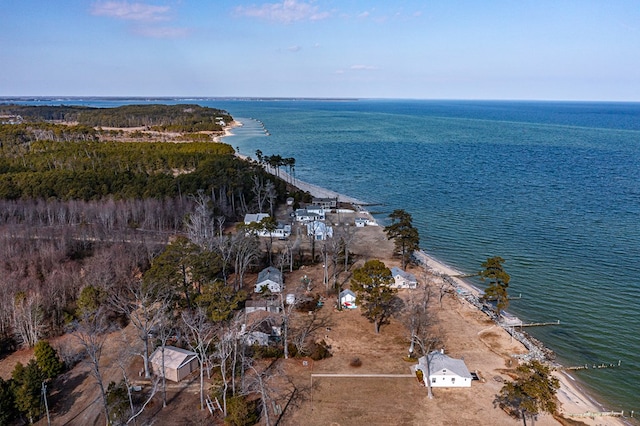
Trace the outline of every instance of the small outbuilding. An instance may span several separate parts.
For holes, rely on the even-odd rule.
[[[167,379],[175,382],[179,382],[191,373],[198,370],[199,364],[196,353],[188,350],[171,346],[164,346],[164,375],[162,369],[162,347],[158,347],[153,353],[150,359],[153,371],[162,378],[163,374]]]
[[[471,387],[472,376],[465,364],[463,360],[452,358],[444,354],[444,351],[434,351],[420,358],[418,364],[412,366],[412,371],[421,370],[422,372],[425,385],[428,386],[430,380],[431,388],[440,387]]]
[[[357,308],[356,301],[356,297],[355,293],[351,290],[347,289],[340,292],[339,297],[340,305],[344,308],[350,309],[354,309]]]
[[[283,285],[283,280],[282,273],[276,267],[270,266],[261,271],[258,275],[258,278],[255,287],[255,292],[260,293],[265,286],[273,293],[278,293],[282,291]]]

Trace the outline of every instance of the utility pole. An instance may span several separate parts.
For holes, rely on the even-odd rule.
[[[49,412],[47,399],[46,392],[46,385],[44,381],[42,383],[42,388],[41,388],[44,401],[47,419],[47,425],[49,426],[51,425]]]

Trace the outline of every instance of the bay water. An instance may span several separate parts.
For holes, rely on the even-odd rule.
[[[244,125],[233,130],[234,135],[223,139],[242,154],[254,157],[256,151],[296,158],[295,177],[372,204],[368,208],[383,225],[390,211],[402,208],[411,214],[421,236],[421,247],[436,258],[466,274],[477,272],[488,257],[501,256],[511,277],[510,295],[522,297],[512,301],[509,310],[525,322],[560,321],[560,325],[526,329],[556,353],[557,361],[567,366],[621,362],[621,368],[580,370],[570,373],[609,410],[640,410],[640,103],[376,100],[201,99],[95,99],[29,100],[24,103],[71,104],[110,106],[131,103],[196,103],[226,110]]]

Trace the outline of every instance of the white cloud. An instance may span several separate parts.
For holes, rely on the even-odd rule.
[[[357,65],[353,65],[349,68],[352,70],[376,70],[377,68],[378,67],[368,65],[356,64]]]
[[[301,50],[302,48],[302,47],[298,45],[294,45],[287,48],[288,51],[293,52],[297,52]]]
[[[302,21],[313,21],[325,19],[329,17],[331,13],[320,11],[318,7],[313,5],[312,2],[307,2],[295,0],[284,0],[279,3],[265,3],[261,5],[254,5],[246,7],[240,6],[235,9],[236,15],[268,20],[274,22],[287,23]]]
[[[91,8],[91,14],[98,16],[104,16],[124,20],[151,22],[161,21],[165,21],[169,19],[168,14],[170,7],[166,6],[158,6],[142,3],[130,3],[126,1],[100,1],[93,4]]]
[[[133,32],[138,35],[146,37],[155,38],[180,38],[185,37],[189,34],[190,30],[186,28],[170,27],[140,27],[134,29]]]

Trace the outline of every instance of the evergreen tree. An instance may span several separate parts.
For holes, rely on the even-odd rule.
[[[31,424],[42,415],[41,396],[42,384],[46,377],[42,370],[39,367],[35,359],[32,359],[25,367],[21,363],[17,363],[12,373],[14,387],[15,405],[20,412],[27,416]]]
[[[412,225],[412,215],[401,209],[393,211],[389,216],[392,221],[391,225],[385,227],[385,231],[388,239],[394,239],[396,253],[400,255],[402,260],[402,269],[405,269],[407,264],[410,260],[411,256],[414,251],[419,250],[419,246],[420,240],[418,230]]]
[[[397,290],[390,287],[393,277],[390,270],[386,267],[384,263],[378,260],[369,260],[361,267],[354,270],[353,277],[351,281],[351,288],[357,295],[357,304],[362,308],[362,315],[374,324],[375,332],[379,333],[381,326],[389,323],[390,317],[398,311],[401,303],[400,299],[396,296]]]
[[[517,368],[517,379],[504,385],[495,401],[500,407],[507,410],[513,416],[517,418],[522,418],[525,426],[527,417],[533,418],[541,412],[546,412],[552,414],[556,412],[557,408],[557,402],[556,393],[560,386],[558,378],[554,377],[549,366],[536,360],[533,360],[525,364],[521,365]]]
[[[495,302],[495,313],[500,316],[500,312],[508,308],[509,302],[507,290],[509,285],[510,277],[505,271],[501,265],[506,261],[499,256],[495,256],[482,263],[483,270],[479,272],[480,278],[483,282],[487,281],[488,285],[484,292],[483,300]]]
[[[8,425],[15,417],[16,413],[16,409],[14,401],[14,394],[11,388],[11,381],[5,381],[0,376],[0,426]]]
[[[64,368],[64,365],[54,348],[45,340],[39,340],[35,347],[34,351],[36,362],[38,366],[42,371],[46,378],[52,379],[61,374]]]

